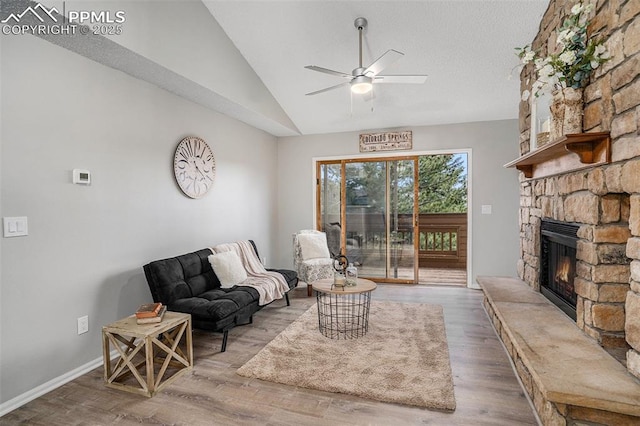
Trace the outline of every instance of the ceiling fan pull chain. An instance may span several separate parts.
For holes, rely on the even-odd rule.
[[[373,114],[374,110],[375,96],[373,87],[372,86],[371,95],[371,111]]]
[[[354,95],[352,91],[349,91],[350,95],[350,118],[353,118],[353,97]]]

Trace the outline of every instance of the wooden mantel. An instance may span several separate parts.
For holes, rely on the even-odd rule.
[[[590,132],[592,133],[569,134],[542,147],[528,153],[504,165],[504,167],[514,167],[523,172],[526,178],[538,178],[568,172],[611,162],[611,141],[609,132]]]

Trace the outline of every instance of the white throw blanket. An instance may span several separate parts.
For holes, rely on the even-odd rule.
[[[280,273],[267,271],[256,255],[252,245],[249,241],[237,241],[239,242],[220,244],[210,249],[215,253],[219,253],[229,251],[235,251],[239,257],[247,273],[248,278],[238,285],[251,287],[257,290],[259,294],[259,305],[266,305],[274,300],[283,298],[285,294],[289,289],[288,283]]]

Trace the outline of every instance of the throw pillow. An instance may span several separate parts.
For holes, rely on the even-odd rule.
[[[303,260],[318,258],[330,258],[330,256],[325,233],[307,233],[298,235],[298,241],[300,245]]]
[[[238,255],[232,251],[227,251],[208,256],[208,259],[216,275],[220,281],[222,288],[230,288],[246,280],[247,278],[247,273]]]

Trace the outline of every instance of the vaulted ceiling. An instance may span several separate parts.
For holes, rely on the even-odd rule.
[[[86,8],[123,9],[127,15],[122,34],[105,36],[91,33],[78,35],[38,35],[53,43],[278,136],[317,134],[517,118],[520,88],[518,62],[514,48],[532,42],[549,0],[452,0],[376,1],[178,0],[155,2],[125,0],[120,2],[104,1],[82,3]],[[309,64],[349,73],[358,66],[358,33],[353,20],[365,17],[369,21],[363,40],[363,63],[365,67],[391,48],[405,54],[380,74],[428,74],[424,84],[374,84],[374,98],[367,101],[351,93],[348,86],[313,96],[304,94],[343,82],[339,77],[304,69]],[[32,0],[14,0],[0,3],[1,14],[21,13],[39,3]],[[33,14],[24,14],[19,23],[41,25]],[[55,0],[41,0],[58,12],[66,10]],[[54,14],[56,20],[45,21],[45,25],[59,25],[60,15]],[[67,12],[76,3],[67,2]]]
[[[364,1],[224,1],[204,0],[205,5],[301,133],[310,134],[517,118],[520,86],[518,70],[511,72],[518,63],[514,48],[530,43],[537,31],[549,0]],[[358,66],[358,34],[353,21],[358,17],[365,17],[370,24],[364,34],[363,63],[367,66],[390,48],[406,54],[381,74],[428,74],[427,82],[421,85],[395,84],[374,84],[374,97],[370,102],[351,94],[348,87],[311,96],[304,94],[343,82],[339,77],[306,70],[303,66],[314,65],[348,73]]]

